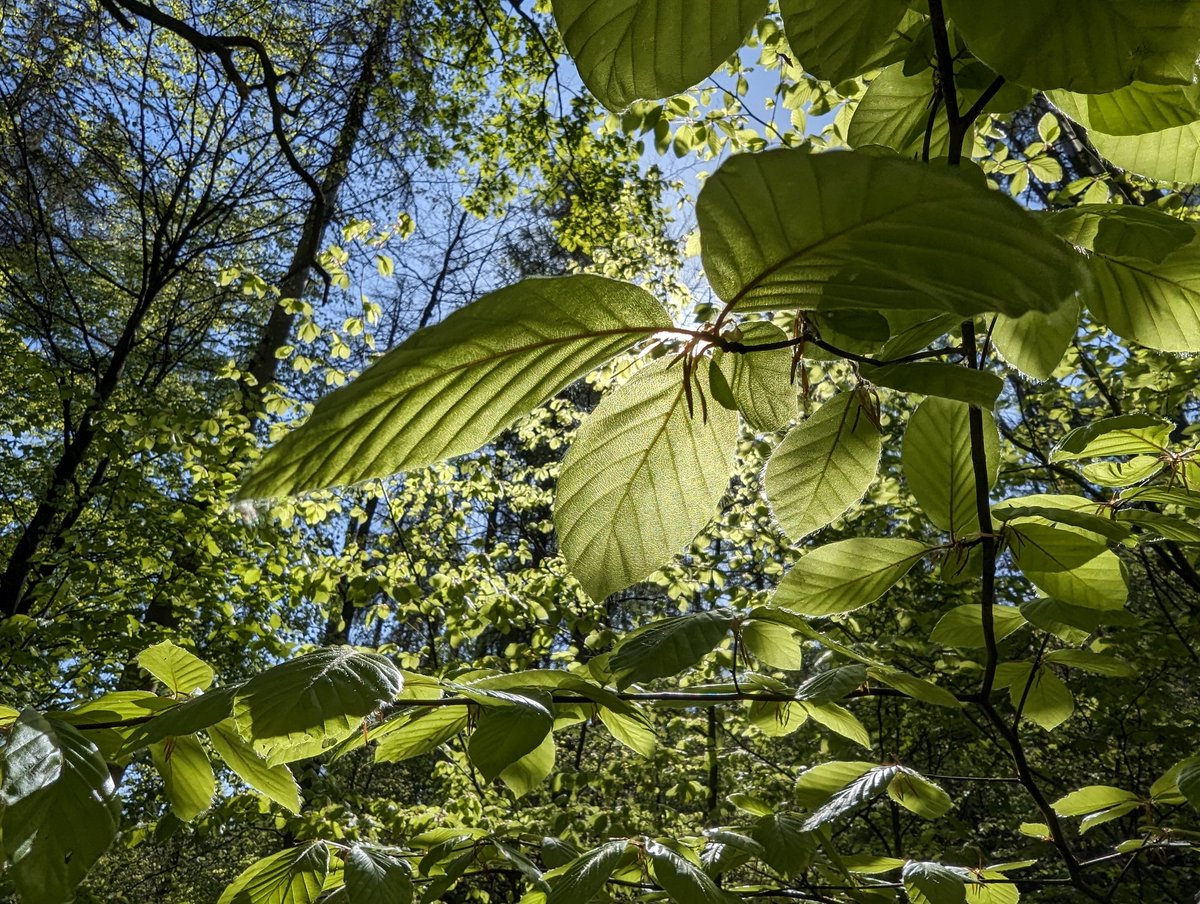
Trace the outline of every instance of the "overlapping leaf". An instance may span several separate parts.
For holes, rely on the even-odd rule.
[[[934,310],[966,315],[994,311],[1018,317],[1030,310],[1053,311],[1076,287],[1078,270],[1067,248],[1050,240],[1039,222],[1008,199],[959,175],[910,161],[857,152],[809,154],[797,149],[731,157],[705,184],[697,205],[703,263],[711,284],[721,298],[743,310]]]
[[[732,471],[738,431],[737,414],[710,403],[706,419],[690,415],[681,370],[663,359],[645,368],[605,398],[581,426],[559,475],[554,516],[560,547],[574,575],[596,601],[649,576],[688,543],[714,515]],[[707,385],[707,362],[700,361],[701,385]]]
[[[475,450],[570,383],[654,332],[672,325],[662,307],[642,288],[597,276],[576,276],[529,279],[486,296],[448,316],[443,322],[418,332],[376,362],[354,381],[324,397],[304,424],[273,447],[247,478],[240,492],[244,498],[283,495],[387,475]]]
[[[356,730],[364,717],[385,702],[392,701],[402,688],[402,675],[390,660],[377,654],[360,652],[348,647],[319,650],[267,670],[248,681],[236,695],[233,715],[238,731],[270,765],[295,761],[322,753]]]
[[[1050,218],[1050,225],[1068,241],[1090,252],[1086,263],[1091,277],[1081,296],[1093,315],[1117,334],[1155,349],[1180,352],[1200,350],[1200,234],[1194,225],[1181,222],[1159,211],[1134,209],[1115,213],[1111,208],[1091,205]]]
[[[95,746],[70,725],[48,719],[28,708],[17,719],[0,754],[0,843],[9,865],[8,876],[25,904],[61,904],[74,899],[74,889],[117,834],[120,806],[107,765]]]
[[[637,99],[657,99],[683,92],[706,78],[740,47],[749,31],[766,12],[767,0],[553,0],[552,7],[558,28],[587,88],[610,110],[620,111]]]
[[[799,64],[808,73],[835,84],[881,66],[896,52],[902,54],[905,46],[898,37],[904,26],[920,20],[907,10],[908,4],[900,0],[859,0],[855,2],[831,2],[827,0],[781,0],[780,6],[789,45]]]
[[[971,51],[1007,79],[1036,89],[1063,88],[1084,93],[1105,93],[1137,81],[1164,84],[1189,84],[1193,80],[1196,63],[1195,47],[1200,46],[1200,4],[1191,0],[1099,0],[1085,4],[1064,0],[1016,0],[1002,4],[987,0],[950,0],[945,9],[965,38]]]
[[[917,541],[897,538],[854,538],[821,547],[803,556],[781,582],[773,599],[773,605],[804,615],[821,616],[852,611],[876,600],[900,580],[929,550],[926,545]]]
[[[774,513],[789,536],[797,540],[831,523],[858,502],[875,478],[882,450],[881,434],[862,407],[855,393],[843,393],[826,402],[817,412],[787,434],[770,458],[766,471],[766,491]]]
[[[906,482],[927,517],[938,527],[959,537],[979,529],[975,474],[969,420],[969,407],[965,404],[931,396],[922,402],[911,417],[903,440],[902,461]],[[991,413],[983,410],[983,436],[989,489],[996,482],[999,460],[999,432]]]

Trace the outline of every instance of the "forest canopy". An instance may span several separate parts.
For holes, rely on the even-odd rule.
[[[1200,347],[1200,0],[770,0],[369,0],[21,2],[0,5],[0,519],[0,900],[24,904],[151,901],[226,904],[357,904],[815,901],[830,904],[1016,904],[1020,902],[1194,902],[1200,837],[1200,410],[1195,393]]]

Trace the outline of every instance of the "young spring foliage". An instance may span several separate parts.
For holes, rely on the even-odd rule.
[[[1027,210],[964,158],[994,136],[992,114],[1040,93],[1093,136],[1096,152],[1149,178],[1195,181],[1195,49],[1200,40],[1200,2],[814,2],[779,0],[783,28],[795,65],[824,81],[870,80],[844,126],[854,151],[809,144],[730,156],[707,180],[696,204],[701,265],[717,305],[711,316],[670,315],[648,289],[588,273],[525,280],[487,295],[406,339],[325,399],[250,469],[242,497],[282,497],[384,477],[473,453],[583,377],[607,365],[614,385],[583,419],[557,471],[552,515],[558,554],[576,583],[552,584],[552,593],[620,608],[657,584],[682,603],[580,655],[592,640],[578,625],[550,650],[567,668],[500,671],[465,662],[409,680],[388,656],[346,647],[321,649],[226,685],[205,661],[173,644],[155,644],[136,661],[163,691],[122,692],[60,712],[12,711],[0,760],[0,832],[13,883],[26,904],[63,902],[117,834],[119,802],[107,769],[146,750],[176,818],[192,821],[211,806],[217,789],[209,751],[266,800],[295,813],[303,804],[290,764],[328,753],[332,762],[370,747],[375,763],[398,763],[440,751],[480,797],[506,792],[505,806],[540,789],[561,762],[557,736],[579,725],[576,774],[592,724],[659,769],[671,711],[747,705],[745,721],[701,732],[711,790],[704,825],[660,839],[628,826],[585,843],[566,820],[540,842],[486,825],[442,826],[390,848],[323,834],[255,861],[227,887],[220,904],[317,901],[435,901],[456,883],[503,871],[528,904],[578,904],[632,891],[686,904],[810,896],[836,901],[1015,904],[1022,888],[1008,873],[1033,868],[1027,888],[1107,901],[1144,849],[1138,868],[1170,870],[1197,837],[1171,808],[1200,804],[1200,764],[1184,758],[1144,792],[1080,781],[1029,751],[1137,672],[1111,649],[1130,624],[1131,565],[1155,555],[1195,578],[1200,472],[1185,405],[1171,416],[1117,410],[1084,423],[1067,411],[1044,436],[1013,429],[1005,415],[1028,410],[1030,390],[993,353],[1038,380],[1069,367],[1075,385],[1100,379],[1076,343],[1083,313],[1113,334],[1102,346],[1114,370],[1145,351],[1200,351],[1196,228],[1189,212],[1050,197]],[[555,21],[587,87],[614,112],[692,88],[733,55],[766,11],[764,2],[553,0]],[[885,712],[918,708],[999,750],[995,775],[941,776],[907,762],[884,730]],[[750,740],[786,738],[815,724],[817,743],[773,748],[788,758],[767,802],[746,788],[719,800],[721,757]],[[781,558],[740,582],[760,539],[777,528],[802,550],[784,575]],[[969,782],[1001,784],[1021,799],[1014,811],[981,816]],[[1094,856],[1064,820],[1079,817],[1079,835],[1107,824],[1106,847]],[[717,560],[699,586],[677,578],[696,559]],[[760,518],[726,517],[740,492]],[[936,762],[937,752],[906,740],[907,755]],[[459,588],[473,614],[487,587]],[[848,835],[859,817],[880,837]],[[889,850],[847,849],[844,836]],[[892,841],[870,818],[884,812]]]

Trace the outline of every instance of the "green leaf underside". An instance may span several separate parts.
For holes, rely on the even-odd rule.
[[[328,848],[322,843],[315,843],[302,847],[290,848],[260,860],[250,866],[227,887],[217,904],[313,904],[320,894],[329,868]]]
[[[210,728],[208,732],[213,748],[235,774],[253,789],[293,813],[299,813],[301,803],[298,785],[288,767],[283,764],[272,766],[238,735],[236,727],[231,720]]]
[[[900,767],[888,785],[888,796],[893,800],[910,811],[926,819],[937,819],[949,811],[953,805],[951,798],[940,786],[906,767]]]
[[[1020,709],[1023,718],[1028,719],[1047,731],[1051,731],[1069,718],[1074,710],[1074,699],[1069,689],[1051,669],[1040,666],[1035,669],[1028,663],[1004,663],[997,674],[997,687],[1007,685],[1010,699],[1014,709]]]
[[[766,470],[766,492],[774,514],[789,536],[797,541],[836,520],[860,500],[875,478],[882,450],[882,437],[854,393],[843,393],[826,402],[817,412],[787,434],[770,458]]]
[[[1009,80],[1037,89],[1061,88],[1086,93],[1101,93],[1114,90],[1139,80],[1158,84],[1189,84],[1193,79],[1196,57],[1195,47],[1200,46],[1200,4],[1191,0],[1099,0],[1085,4],[1064,0],[1016,0],[1002,5],[989,0],[950,0],[945,8],[974,54]]]
[[[604,886],[614,870],[625,854],[627,846],[626,841],[611,841],[576,858],[554,882],[546,898],[546,904],[583,904],[590,901]]]
[[[1183,223],[1157,211],[1131,211],[1117,219],[1102,209],[1090,206],[1070,216],[1055,216],[1049,223],[1065,239],[1091,252],[1086,262],[1092,278],[1082,292],[1082,299],[1096,319],[1124,338],[1164,351],[1185,352],[1200,350],[1200,233],[1193,224]]]
[[[1128,590],[1125,569],[1119,558],[1104,545],[1075,531],[1019,519],[1009,522],[1011,534],[1010,547],[1015,562],[1028,579],[1046,594],[1072,605],[1097,609],[1121,609],[1124,605]]]
[[[698,405],[694,417],[689,414],[681,369],[663,358],[639,372],[604,399],[581,426],[561,468],[555,502],[554,519],[560,546],[572,573],[596,601],[649,576],[683,548],[714,515],[731,475],[738,434],[737,414],[710,403],[705,423]],[[707,385],[707,361],[699,361],[700,385]]]
[[[516,798],[520,798],[541,785],[554,769],[556,753],[556,747],[553,734],[547,733],[536,747],[503,768],[499,774],[499,779],[506,785]]]
[[[789,46],[804,70],[822,80],[837,83],[877,68],[881,63],[906,14],[908,4],[901,0],[862,0],[856,3],[825,2],[821,0],[781,0],[780,5]]]
[[[53,904],[74,900],[74,889],[117,834],[120,806],[108,768],[98,749],[73,727],[26,709],[17,719],[0,754],[0,805],[0,839],[4,856],[9,862],[8,877],[24,901],[30,904]]]
[[[1200,122],[1193,122],[1144,134],[1122,135],[1107,134],[1091,126],[1089,107],[1082,96],[1058,91],[1049,93],[1052,102],[1070,118],[1088,130],[1088,138],[1104,158],[1119,168],[1162,182],[1191,184],[1200,182]]]
[[[847,132],[847,141],[852,148],[886,147],[896,151],[901,158],[912,159],[924,156],[926,131],[929,127],[930,108],[934,101],[935,91],[933,70],[925,70],[914,75],[905,75],[903,65],[898,63],[883,70],[873,78],[854,111]],[[959,73],[958,85],[960,106],[966,108],[975,102],[995,75],[975,61]],[[1023,105],[1028,99],[1028,92],[1009,86],[985,103],[986,112],[1005,112]],[[929,154],[931,158],[947,156],[950,138],[949,127],[945,116],[937,116],[929,133]],[[984,75],[977,87],[971,83],[970,75]],[[981,186],[986,184],[979,172]]]
[[[141,652],[137,657],[137,664],[151,674],[174,693],[186,695],[196,690],[205,690],[211,685],[214,675],[213,668],[191,653],[168,641],[164,641]]]
[[[189,735],[170,739],[151,746],[152,760],[164,783],[166,796],[175,815],[186,822],[208,809],[216,790],[215,778],[208,757],[198,739]]]
[[[551,732],[553,721],[549,695],[516,697],[521,701],[518,705],[489,706],[483,709],[470,739],[468,748],[472,761],[486,780],[490,781],[498,777],[508,767],[537,748]]]
[[[166,710],[148,722],[133,729],[121,752],[124,754],[168,738],[188,735],[216,724],[229,717],[233,711],[234,698],[241,686],[229,686],[211,690],[193,697]]]
[[[931,641],[943,645],[964,648],[985,646],[983,627],[983,612],[981,604],[965,604],[954,608],[945,613],[935,626],[930,636]],[[995,639],[999,641],[1012,634],[1026,623],[1018,608],[1008,606],[1000,606],[993,609],[993,622]]]
[[[710,373],[724,375],[734,401],[752,428],[761,431],[772,431],[780,429],[797,416],[799,409],[797,392],[792,382],[792,353],[790,348],[778,348],[773,350],[738,354],[716,351]],[[740,324],[741,342],[748,346],[763,346],[786,341],[788,337],[780,328],[769,322],[755,321]]]
[[[1041,380],[1048,379],[1060,363],[1076,333],[1081,313],[1080,302],[1076,299],[1069,299],[1050,313],[1030,312],[1016,319],[998,314],[992,333],[993,342],[1001,355],[1006,361],[1028,376]]]
[[[687,90],[710,75],[739,48],[752,27],[766,12],[767,0],[553,0],[552,9],[565,46],[579,69],[582,80],[596,98],[610,110],[621,111],[635,100],[664,98]]]
[[[697,206],[703,265],[713,288],[722,299],[745,311],[803,308],[807,310],[941,310],[966,315],[995,311],[1018,317],[1030,310],[1051,311],[1076,288],[1076,267],[1067,248],[1050,241],[1039,222],[1008,199],[951,172],[945,172],[915,162],[850,151],[810,155],[794,149],[731,157],[704,185]]]
[[[622,686],[675,675],[689,668],[710,652],[728,635],[733,618],[723,611],[705,611],[661,620],[642,627],[624,637],[611,657],[609,664],[617,685]]]
[[[270,765],[294,761],[322,753],[358,729],[363,718],[384,703],[393,700],[402,689],[402,675],[390,660],[378,654],[359,652],[347,646],[319,650],[272,668],[254,677],[242,687],[235,700],[233,715],[238,731]]]
[[[1075,94],[1061,90],[1048,92],[1047,97],[1060,109],[1092,131],[1109,136],[1139,136],[1187,126],[1200,118],[1200,85],[1159,85],[1136,82],[1126,87],[1105,94]]]
[[[938,527],[958,537],[978,530],[979,525],[968,404],[929,396],[924,400],[910,418],[903,440],[902,465],[908,485],[924,513]],[[995,483],[999,462],[999,432],[991,412],[983,411],[983,434],[989,488]]]
[[[574,381],[672,322],[657,301],[641,288],[597,275],[529,279],[488,295],[448,316],[443,322],[419,331],[381,358],[354,381],[322,398],[307,421],[277,444],[260,461],[240,489],[243,497],[284,495],[383,476],[475,450]]]
[[[1158,454],[1166,452],[1174,425],[1169,421],[1148,414],[1129,414],[1099,420],[1071,431],[1059,441],[1051,455],[1052,462],[1107,456]]]
[[[346,891],[352,904],[409,904],[413,899],[413,884],[409,874],[409,869],[405,862],[383,851],[363,845],[353,845],[347,854],[344,867]]]
[[[468,721],[468,713],[465,707],[437,707],[424,712],[406,713],[394,722],[385,723],[381,728],[371,732],[372,737],[379,735],[380,739],[375,751],[375,759],[379,762],[399,762],[432,752],[465,728]]]
[[[993,407],[1003,387],[1003,381],[994,374],[943,362],[919,362],[915,363],[862,368],[862,373],[871,383],[899,391],[929,395],[977,405],[989,409]]]
[[[894,538],[854,538],[820,547],[804,556],[779,584],[772,604],[802,615],[822,616],[852,611],[868,604],[879,598],[901,579],[929,550],[925,544],[913,540]]]

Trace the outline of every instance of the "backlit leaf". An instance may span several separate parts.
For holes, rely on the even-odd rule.
[[[881,434],[863,408],[855,392],[839,394],[819,408],[817,412],[789,432],[771,456],[766,469],[766,492],[774,513],[789,536],[797,540],[831,523],[858,502],[875,479],[882,448]]]
[[[706,78],[740,47],[751,28],[766,13],[766,0],[553,0],[552,6],[558,28],[587,88],[610,110],[620,111],[636,100],[664,98],[684,91]]]
[[[706,422],[698,409],[690,415],[680,367],[671,368],[665,358],[643,369],[605,398],[583,423],[562,465],[558,483],[554,517],[561,548],[573,574],[593,599],[599,600],[649,576],[686,545],[713,516],[729,482],[738,433],[737,415],[717,405],[708,405]],[[701,361],[702,385],[706,385],[707,362]]]
[[[1067,248],[1048,240],[1041,223],[1006,198],[959,175],[910,161],[857,152],[809,154],[794,149],[734,156],[706,181],[697,205],[704,268],[718,296],[742,310],[940,310],[965,315],[993,311],[1019,316],[1030,310],[1053,311],[1076,287],[1076,267]]]
[[[929,551],[926,545],[917,541],[902,539],[853,538],[821,547],[803,556],[781,582],[773,598],[773,605],[804,615],[819,616],[852,611],[878,599],[894,585]]]
[[[387,475],[476,450],[508,426],[586,373],[671,323],[661,306],[642,288],[596,276],[575,276],[529,279],[486,296],[408,338],[347,385],[322,398],[306,422],[273,447],[256,466],[240,490],[243,498],[285,495]]]
[[[364,717],[384,703],[393,700],[402,688],[402,676],[392,661],[378,654],[359,652],[347,646],[319,650],[269,669],[251,679],[238,692],[234,706],[234,720],[240,734],[272,765],[294,761],[322,753],[358,729]]]
[[[910,418],[903,440],[902,463],[907,484],[926,515],[936,526],[958,537],[979,530],[975,474],[969,420],[969,405],[936,397],[927,397]],[[995,483],[999,462],[999,432],[991,412],[982,411],[984,448],[989,489]]]

